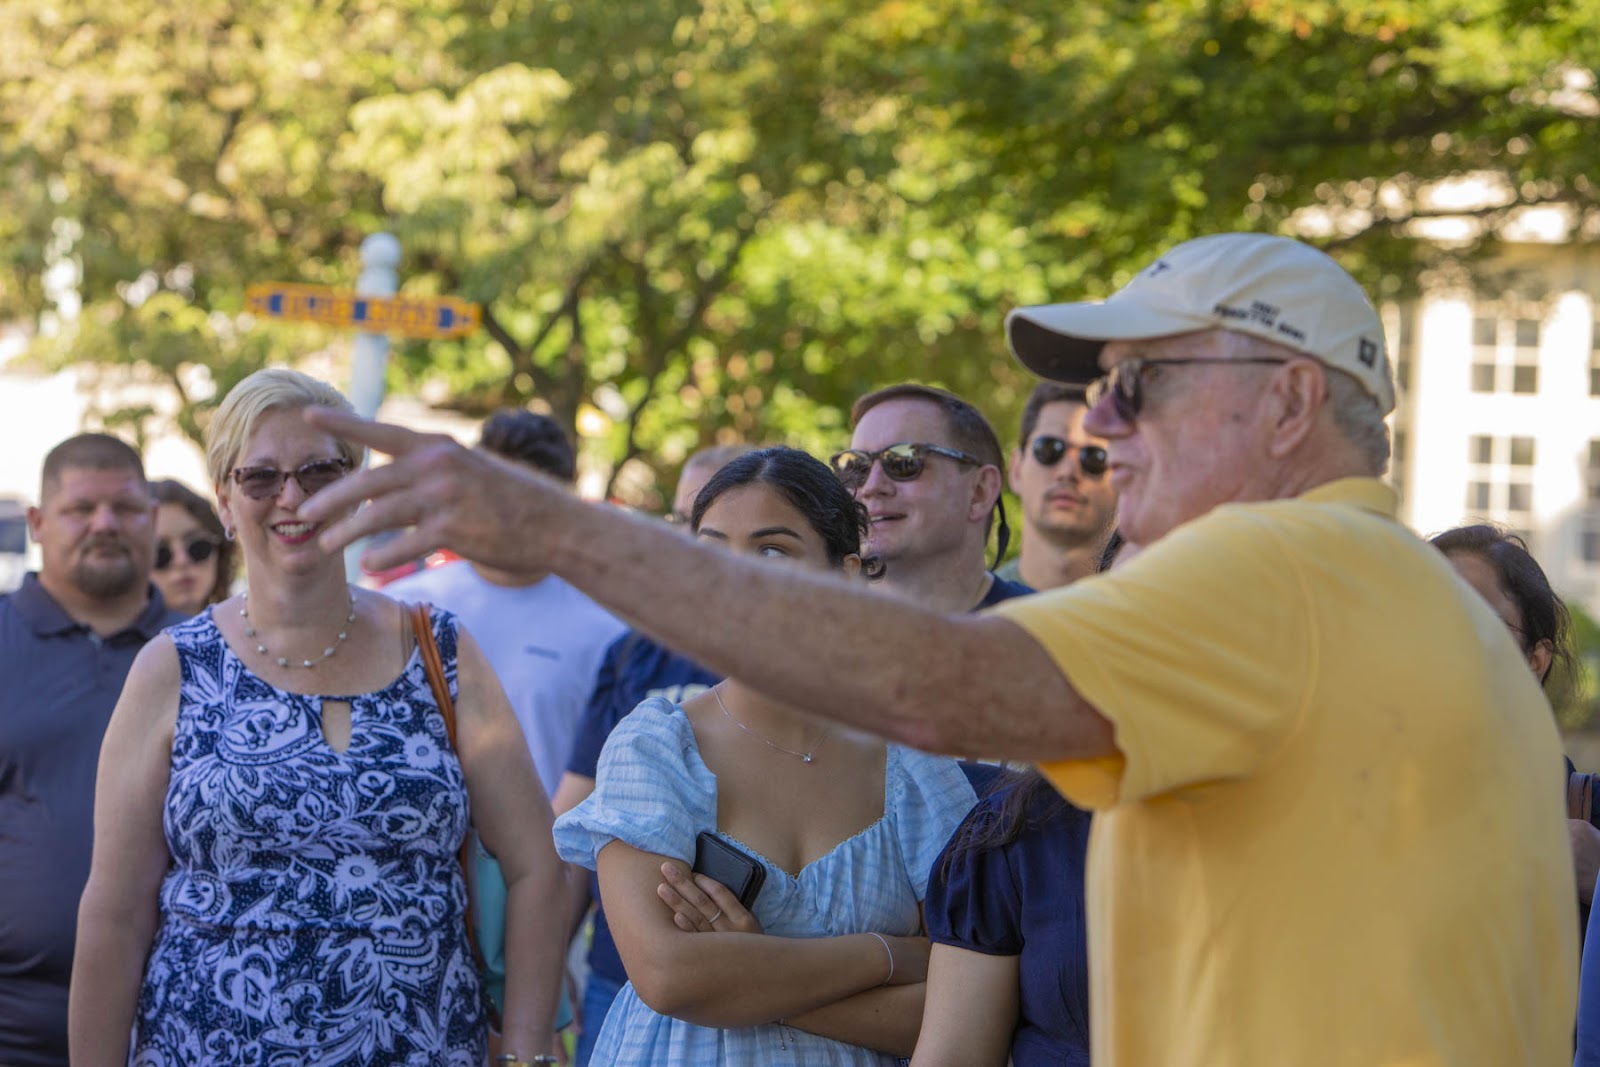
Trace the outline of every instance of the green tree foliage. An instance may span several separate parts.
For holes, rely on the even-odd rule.
[[[1593,729],[1600,720],[1600,641],[1600,624],[1578,603],[1569,601],[1567,606],[1572,618],[1572,660],[1570,664],[1558,664],[1547,686],[1561,725],[1568,729]]]
[[[464,412],[541,401],[570,421],[591,408],[607,416],[609,458],[665,467],[717,437],[786,441],[825,452],[842,441],[848,400],[867,388],[908,377],[942,383],[978,401],[1009,438],[1029,380],[1004,355],[1000,319],[1011,305],[1109,292],[1165,245],[1209,230],[1283,228],[1309,207],[1328,209],[1327,244],[1380,291],[1392,292],[1430,252],[1410,227],[1434,209],[1416,193],[1439,178],[1490,171],[1504,176],[1506,197],[1477,209],[1489,233],[1520,203],[1562,203],[1581,218],[1595,210],[1594,74],[1600,3],[1390,0],[1358,5],[1278,0],[985,4],[970,0],[647,0],[621,5],[555,0],[418,0],[258,4],[0,0],[7,36],[0,74],[0,314],[34,316],[52,311],[43,273],[56,259],[81,264],[82,320],[43,348],[48,359],[94,363],[176,389],[182,428],[196,435],[220,391],[256,366],[343,341],[335,332],[252,323],[242,312],[244,286],[264,279],[351,285],[361,236],[386,227],[402,237],[406,292],[460,294],[485,304],[485,330],[466,341],[401,346],[390,384],[408,390],[430,383]]]

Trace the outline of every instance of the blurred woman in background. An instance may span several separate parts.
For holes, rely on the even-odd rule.
[[[168,607],[187,615],[197,615],[207,607],[220,602],[230,595],[236,564],[234,543],[227,539],[224,528],[211,504],[198,493],[176,480],[166,479],[152,484],[152,493],[158,503],[157,524],[157,548],[152,576]]]

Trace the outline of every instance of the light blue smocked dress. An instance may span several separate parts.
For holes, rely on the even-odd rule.
[[[160,892],[161,918],[136,1010],[131,1063],[145,1067],[209,1064],[297,1067],[316,1065],[451,1065],[479,1067],[486,1058],[484,1001],[463,928],[465,888],[456,853],[470,819],[465,784],[419,655],[413,654],[402,675],[378,693],[326,698],[285,693],[250,673],[225,643],[208,612],[168,630],[178,649],[182,680],[163,824],[173,861]],[[349,701],[352,733],[348,750],[337,753],[323,739],[320,720],[323,699]],[[436,609],[432,624],[453,693],[456,666],[454,617]]]
[[[945,843],[976,800],[973,790],[956,762],[891,745],[887,748],[884,816],[793,876],[739,840],[720,835],[761,862],[767,877],[752,910],[767,934],[793,938],[838,936],[867,932],[911,937],[921,931],[920,907],[931,867]],[[614,839],[638,849],[693,863],[697,833],[717,830],[717,779],[700,757],[692,726],[680,707],[652,697],[621,721],[604,747],[592,796],[556,821],[555,840],[562,858],[594,870],[599,851]],[[797,1067],[894,1067],[896,1057],[775,1024],[733,1029],[708,1028],[658,1014],[642,1003],[630,983],[622,989],[606,1018],[592,1062],[623,1067],[705,1067],[719,1064]]]

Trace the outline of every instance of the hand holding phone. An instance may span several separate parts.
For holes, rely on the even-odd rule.
[[[710,832],[701,832],[696,838],[696,852],[692,872],[707,875],[728,888],[744,908],[751,911],[766,878],[766,870],[759,861]]]

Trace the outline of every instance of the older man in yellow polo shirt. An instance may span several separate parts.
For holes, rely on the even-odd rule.
[[[1357,284],[1323,253],[1285,238],[1228,233],[1171,249],[1106,302],[1021,309],[1007,321],[1013,351],[1040,375],[1091,385],[1086,431],[1105,439],[1124,534],[1144,551],[1116,572],[1006,604],[983,618],[943,614],[824,577],[696,545],[438,439],[321,413],[318,424],[397,456],[395,464],[342,480],[302,508],[332,548],[381,526],[413,527],[370,560],[375,565],[445,543],[501,567],[550,569],[698,661],[816,713],[938,752],[1035,759],[1066,796],[1097,811],[1088,871],[1093,1056],[1097,1067],[1541,1065],[1570,1062],[1576,974],[1576,912],[1565,836],[1558,739],[1547,707],[1504,626],[1439,557],[1395,521],[1395,496],[1383,483],[1393,391],[1379,320]],[[919,1049],[914,1063],[942,1064],[938,1049]],[[863,933],[862,958],[883,946]]]

